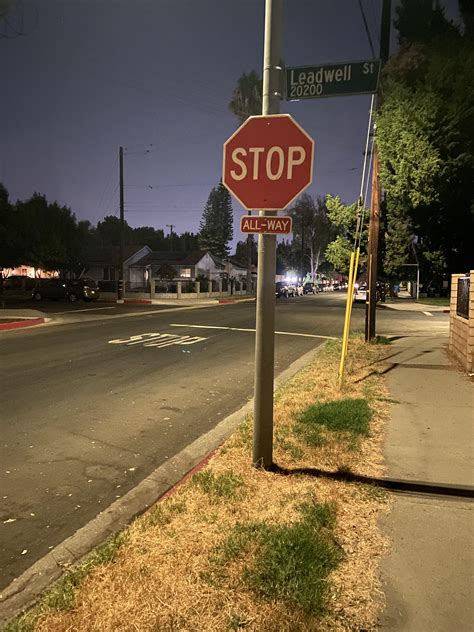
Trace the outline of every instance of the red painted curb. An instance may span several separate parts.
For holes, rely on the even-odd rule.
[[[164,500],[171,496],[183,485],[197,472],[204,468],[209,462],[216,453],[220,447],[220,445],[212,451],[190,470],[175,484],[158,499],[155,504]]]
[[[135,300],[131,299],[124,299],[123,303],[121,304],[152,304],[152,300],[143,299],[139,299]],[[117,304],[117,300],[100,299],[96,302],[100,303],[115,304]]]
[[[16,329],[28,327],[44,323],[46,319],[42,318],[34,318],[32,319],[27,319],[19,321],[8,323],[0,323],[0,330]]]
[[[152,302],[151,300],[141,299],[134,300],[132,299],[124,299],[124,303],[127,304],[152,304]]]

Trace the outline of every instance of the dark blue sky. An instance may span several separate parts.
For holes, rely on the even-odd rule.
[[[0,178],[14,200],[29,197],[35,190],[72,208],[78,218],[95,222],[118,211],[118,146],[125,146],[125,216],[131,226],[149,225],[160,228],[173,223],[177,232],[198,230],[202,211],[210,190],[220,179],[223,143],[238,125],[227,106],[237,79],[242,72],[255,69],[262,74],[264,0],[17,0],[8,24],[0,24],[0,32],[12,35],[12,28],[25,32],[25,36],[0,39],[0,70],[2,90],[0,101]],[[314,195],[338,194],[347,202],[355,201],[359,192],[370,95],[281,103],[281,111],[290,113],[316,140],[314,178],[309,192]],[[288,0],[284,1],[283,57],[287,66],[368,59],[372,56],[357,0]],[[382,0],[362,0],[376,52],[379,46],[378,33]],[[236,226],[242,210],[234,201],[235,239],[242,238]]]

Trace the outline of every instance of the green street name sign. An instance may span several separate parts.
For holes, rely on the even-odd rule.
[[[336,64],[286,68],[286,100],[297,100],[370,93],[376,93],[380,69],[380,60],[369,60]]]

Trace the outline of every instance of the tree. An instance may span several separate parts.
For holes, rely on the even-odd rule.
[[[354,241],[357,224],[357,203],[347,206],[343,204],[338,196],[327,195],[326,200],[326,205],[329,219],[337,230],[337,237],[327,245],[325,252],[326,260],[330,262],[338,272],[347,274],[349,272],[350,256],[354,249]],[[366,260],[367,229],[368,221],[368,212],[364,212],[364,222],[361,240],[360,266],[363,267]]]
[[[234,89],[231,100],[228,107],[242,124],[250,115],[260,115],[262,112],[262,93],[263,83],[256,71],[251,70],[248,74],[244,73],[240,76]]]
[[[308,260],[311,279],[315,279],[321,257],[335,233],[335,229],[328,216],[325,200],[318,196],[316,204],[311,195],[303,193],[289,210],[289,214],[293,219],[294,246],[299,252],[301,276],[304,276],[304,270],[308,268],[306,264],[306,259]]]
[[[97,231],[102,243],[104,246],[108,245],[119,246],[120,244],[121,222],[119,218],[115,216],[107,216],[101,221],[97,223]],[[124,243],[129,245],[133,234],[132,230],[126,221],[124,221]]]
[[[249,116],[262,114],[262,103],[263,83],[256,71],[252,70],[249,74],[243,73],[238,80],[233,92],[231,100],[229,104],[229,108],[238,119],[239,123],[243,123]],[[245,257],[240,260],[247,261],[247,291],[250,292],[252,284],[252,264],[253,252],[257,250],[255,240],[253,234],[249,233],[247,236]]]
[[[247,240],[243,241],[239,241],[236,246],[235,257],[238,261],[243,262],[247,261],[248,251],[248,244]],[[251,243],[251,262],[254,266],[257,262],[257,257],[258,255],[256,242],[252,238]]]
[[[474,180],[474,131],[472,113],[474,109],[474,48],[472,34],[473,15],[472,4],[463,2],[461,8],[466,27],[463,33],[447,20],[438,5],[424,0],[403,0],[397,10],[398,16],[396,23],[402,45],[398,54],[386,64],[384,78],[384,102],[377,120],[377,138],[381,159],[381,181],[386,194],[386,226],[385,230],[386,252],[384,262],[386,272],[393,274],[409,261],[413,261],[415,247],[424,281],[443,273],[443,268],[453,272],[467,269],[471,262],[474,245],[474,198],[472,184]]]
[[[15,207],[10,204],[8,191],[0,182],[0,269],[16,267],[22,263],[24,253],[19,240],[17,211]]]
[[[44,270],[53,271],[58,270],[62,272],[79,270],[81,266],[81,246],[78,239],[77,225],[75,216],[68,207],[61,206],[56,202],[48,203],[45,196],[35,193],[29,200],[17,202],[15,206],[17,214],[17,222],[20,249],[25,259],[21,262]]]
[[[221,181],[216,188],[215,186],[211,191],[203,213],[200,225],[199,241],[200,247],[209,250],[218,257],[225,258],[229,256],[229,250],[228,243],[233,239],[233,216],[231,199],[229,193]]]

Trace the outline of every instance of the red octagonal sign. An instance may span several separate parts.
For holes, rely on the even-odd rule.
[[[224,144],[223,157],[223,183],[247,210],[278,210],[286,208],[312,181],[314,141],[288,114],[262,116],[251,116],[241,126]]]

